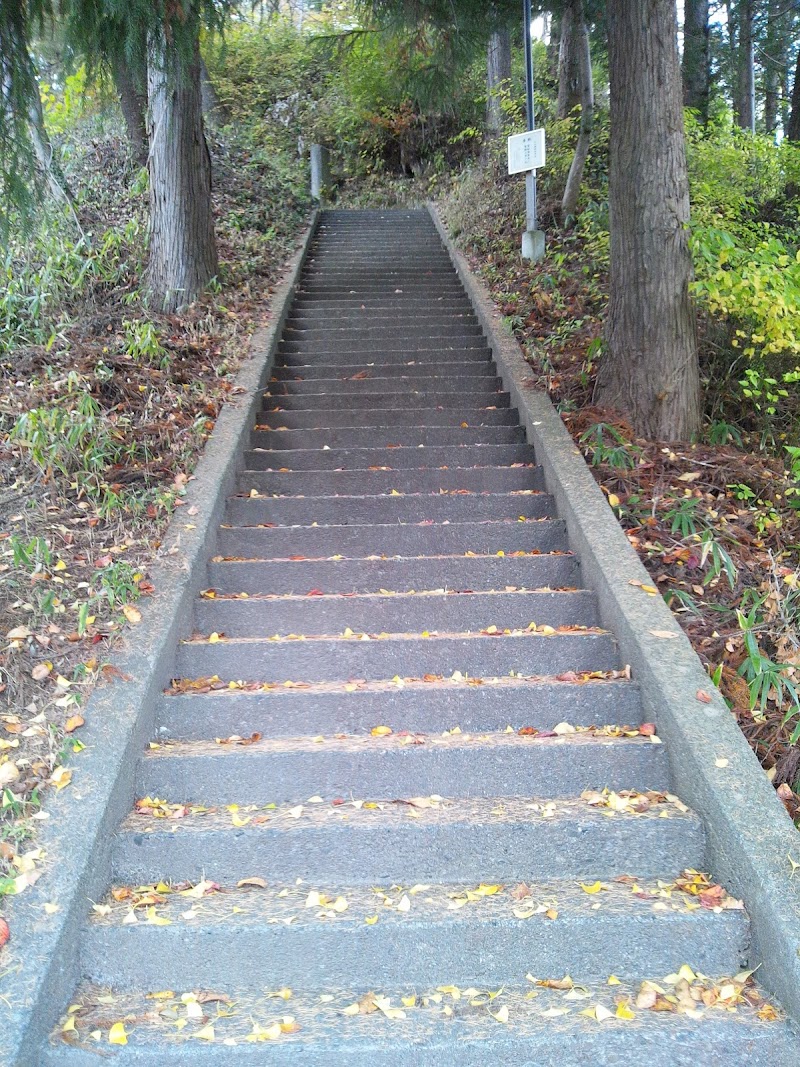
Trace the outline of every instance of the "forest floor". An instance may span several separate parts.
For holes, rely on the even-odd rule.
[[[146,191],[128,167],[120,140],[107,135],[84,140],[67,174],[77,196],[77,211],[92,251],[76,248],[77,234],[69,223],[53,221],[8,263],[16,283],[6,291],[0,317],[0,460],[5,476],[0,499],[0,731],[0,896],[21,891],[36,880],[38,855],[33,837],[45,789],[69,785],[89,694],[96,683],[114,683],[113,653],[121,633],[140,621],[139,600],[156,592],[149,576],[170,516],[183,505],[186,486],[222,406],[235,390],[234,379],[254,329],[266,321],[270,294],[294,249],[311,207],[298,181],[277,169],[266,151],[227,139],[214,138],[215,209],[221,266],[218,286],[180,315],[162,315],[146,307],[140,293],[146,224]]]

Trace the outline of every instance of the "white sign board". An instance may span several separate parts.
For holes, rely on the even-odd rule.
[[[545,129],[537,129],[532,131],[508,137],[508,171],[510,175],[534,170],[545,166]]]

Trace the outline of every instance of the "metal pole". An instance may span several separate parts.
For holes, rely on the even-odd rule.
[[[524,39],[525,55],[527,128],[529,132],[534,130],[534,80],[531,27],[532,23],[532,5],[531,0],[524,0]],[[536,177],[535,171],[526,174],[526,197],[527,231],[538,231],[538,219]]]
[[[527,130],[531,132],[534,128],[534,84],[531,30],[532,20],[532,5],[531,0],[524,0],[524,35],[526,82],[527,124]]]

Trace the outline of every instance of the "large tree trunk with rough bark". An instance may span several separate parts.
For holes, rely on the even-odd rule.
[[[147,111],[146,70],[143,61],[140,71],[134,71],[122,55],[113,55],[110,60],[111,69],[127,133],[131,157],[142,167],[146,165],[148,154],[148,144],[146,119]]]
[[[684,0],[684,46],[682,64],[683,96],[684,105],[696,111],[702,123],[707,124],[709,111],[710,71],[709,42],[709,0]]]
[[[195,299],[217,271],[218,262],[211,201],[211,162],[204,133],[201,100],[199,47],[196,40],[193,56],[186,57],[160,33],[154,33],[149,40],[148,57],[150,215],[150,257],[148,274],[149,286],[158,305],[171,312]]]
[[[740,0],[739,9],[739,50],[738,71],[737,124],[743,129],[755,133],[755,78],[753,20],[753,0]]]
[[[500,93],[501,88],[511,80],[511,35],[509,29],[500,29],[493,32],[489,40],[487,52],[487,128],[491,136],[498,136],[502,130],[502,111]]]
[[[565,220],[575,215],[580,187],[591,142],[594,112],[594,95],[589,32],[585,17],[583,0],[569,0],[578,43],[581,99],[581,115],[579,135],[561,203],[562,216]]]
[[[574,4],[568,0],[562,12],[558,68],[558,90],[556,115],[558,119],[565,119],[579,103],[581,95],[580,89],[581,77],[580,46],[578,29],[575,18]]]
[[[765,46],[762,55],[764,90],[764,127],[767,134],[775,135],[781,118],[783,89],[786,81],[787,55],[789,40],[788,30],[792,28],[787,19],[783,0],[769,0],[767,11],[767,28]]]
[[[796,63],[794,79],[791,100],[791,107],[786,132],[787,139],[793,142],[800,142],[800,52],[798,52]]]
[[[597,403],[622,411],[640,435],[667,441],[687,440],[701,427],[701,398],[695,315],[689,292],[692,268],[688,239],[689,198],[675,4],[673,0],[609,0],[607,7],[611,109],[610,172],[610,296],[606,334],[608,351],[601,363],[595,396]]]

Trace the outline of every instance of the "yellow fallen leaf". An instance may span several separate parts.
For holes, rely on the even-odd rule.
[[[343,1009],[342,1013],[348,1016],[357,1016],[360,1012],[360,1005],[356,1002]]]
[[[125,604],[122,608],[122,612],[129,623],[134,624],[141,622],[141,612],[133,605]]]
[[[128,1035],[122,1022],[118,1022],[113,1024],[109,1031],[108,1042],[115,1045],[127,1045],[128,1041]]]
[[[611,986],[621,985],[621,980],[614,975],[610,975],[606,983]]]
[[[377,923],[380,915],[376,915],[364,918],[367,925],[373,925]]]
[[[625,1020],[631,1020],[635,1018],[635,1013],[630,1008],[627,1001],[620,1001],[617,1006],[615,1014],[617,1018]]]
[[[604,887],[602,882],[597,881],[589,885],[581,883],[581,887],[585,893],[592,895],[599,893]]]
[[[489,1014],[499,1022],[504,1023],[508,1023],[509,1019],[509,1010],[507,1005],[502,1005],[497,1012],[490,1012]]]
[[[57,913],[60,909],[60,905],[55,903],[46,903],[42,906],[46,914],[51,915]]]
[[[393,731],[390,727],[384,725],[380,725],[371,729],[372,736],[381,737],[391,735]]]
[[[70,1016],[61,1028],[61,1032],[64,1033],[75,1032],[76,1030],[74,1014]]]
[[[195,1038],[208,1041],[215,1041],[215,1033],[213,1024],[210,1024],[191,1036]]]
[[[208,639],[209,643],[218,643],[221,639],[220,634],[216,632],[212,632]]]
[[[616,494],[610,493],[608,496],[608,502],[610,506],[615,508],[620,506],[620,498]]]
[[[60,791],[70,783],[73,772],[61,766],[55,768],[50,779],[51,784],[55,785],[56,789]]]
[[[171,925],[171,920],[163,916],[157,915],[155,908],[151,906],[146,909],[147,924],[160,926]]]

